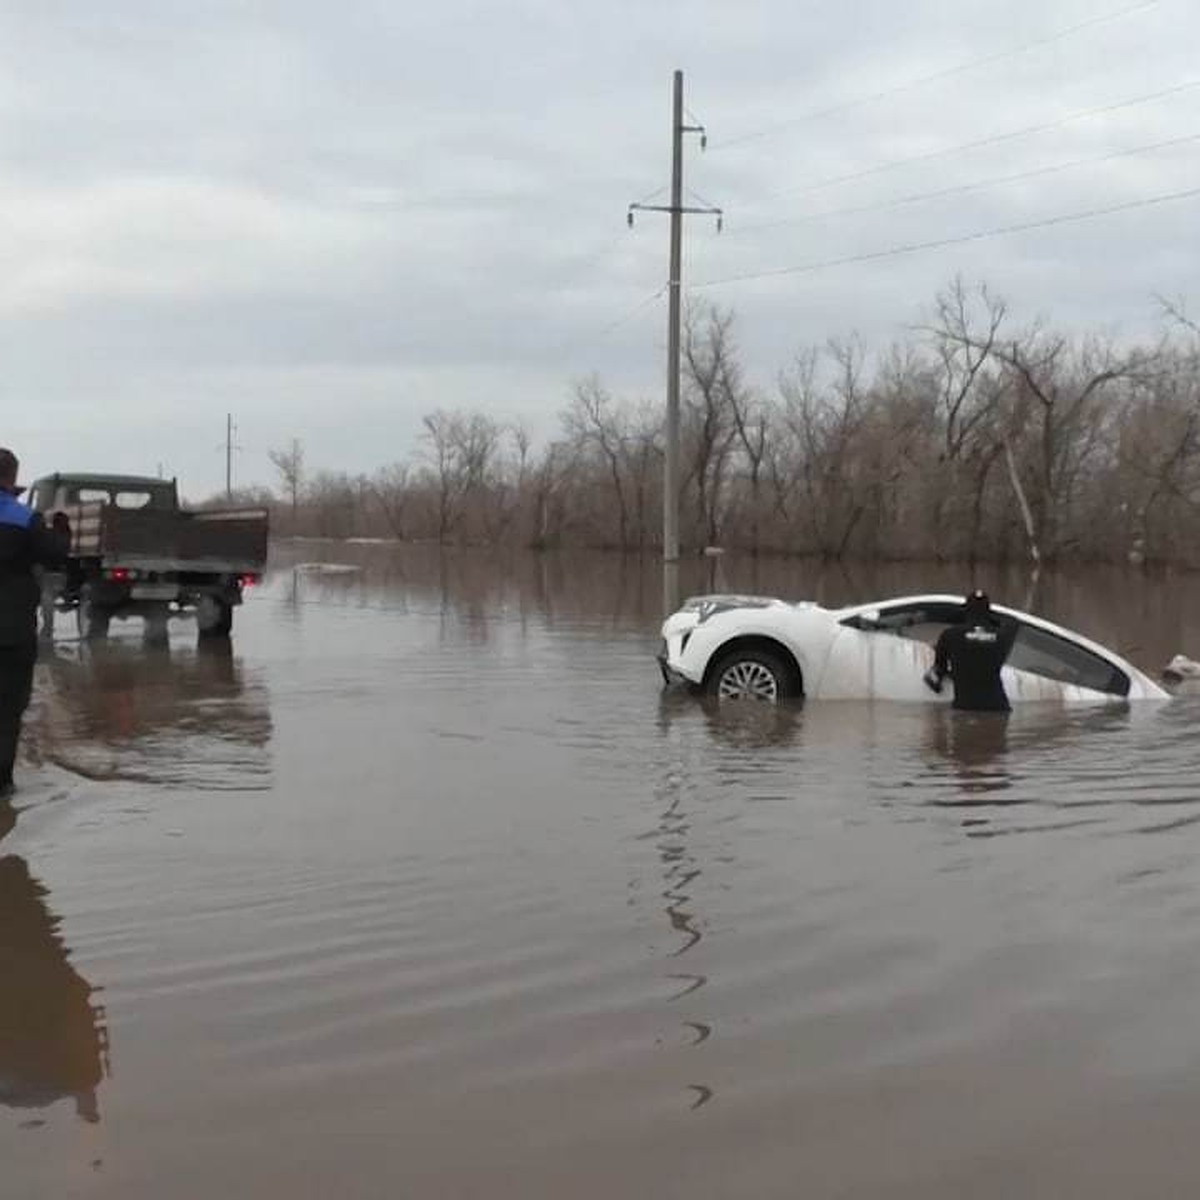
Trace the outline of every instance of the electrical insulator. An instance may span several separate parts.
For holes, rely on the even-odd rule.
[[[718,233],[721,233],[723,229],[723,215],[718,214],[717,218],[716,227]]]
[[[707,132],[702,132],[700,140],[700,146],[702,151],[706,150],[707,146]]]
[[[634,214],[632,210],[629,210],[627,214],[627,224],[630,229],[634,226]]]

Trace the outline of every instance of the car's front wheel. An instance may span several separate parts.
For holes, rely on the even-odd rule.
[[[745,647],[732,650],[721,656],[707,675],[706,692],[722,701],[751,700],[773,704],[800,696],[800,684],[793,667],[779,653],[760,647]]]

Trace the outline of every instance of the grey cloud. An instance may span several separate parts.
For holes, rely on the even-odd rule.
[[[0,17],[0,254],[10,286],[0,302],[4,434],[46,465],[173,466],[196,493],[218,483],[221,459],[210,452],[232,407],[248,431],[243,474],[268,478],[263,446],[304,436],[315,464],[361,469],[412,449],[423,410],[463,403],[522,418],[549,436],[572,378],[594,368],[630,395],[658,396],[662,379],[662,303],[611,327],[661,288],[666,276],[664,221],[649,215],[625,232],[624,205],[666,185],[670,70],[687,69],[689,108],[712,128],[710,153],[688,146],[688,187],[728,209],[727,236],[696,220],[688,227],[688,281],[762,272],[1029,221],[1196,185],[1194,144],[878,211],[819,216],[1200,131],[1200,91],[812,191],[823,180],[1187,81],[1200,15],[1172,0],[1025,53],[812,120],[798,118],[1032,40],[1097,14],[1081,0],[947,6],[939,2],[681,4],[395,3],[390,0],[231,2],[16,0]],[[990,279],[1024,317],[1043,311],[1073,327],[1114,326],[1130,335],[1153,327],[1152,292],[1187,293],[1193,204],[1183,203],[1015,237],[713,289],[705,297],[736,308],[751,373],[766,385],[799,345],[855,328],[876,345],[900,335],[954,273]],[[806,215],[817,218],[755,231],[748,227]]]

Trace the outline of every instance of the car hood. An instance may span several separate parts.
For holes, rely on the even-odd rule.
[[[794,603],[774,597],[749,594],[727,593],[713,593],[689,597],[678,610],[667,618],[662,627],[663,636],[668,637],[693,628],[713,616],[725,612],[749,609],[790,608],[812,607],[812,602],[805,601]]]

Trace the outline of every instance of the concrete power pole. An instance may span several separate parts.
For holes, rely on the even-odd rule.
[[[673,79],[671,203],[667,206],[636,203],[629,205],[627,220],[632,228],[635,211],[655,211],[668,213],[670,217],[670,256],[668,290],[668,346],[664,473],[663,560],[670,564],[679,559],[680,344],[681,327],[682,216],[691,213],[716,215],[718,232],[722,225],[723,212],[720,208],[683,206],[683,134],[700,133],[702,150],[706,145],[707,135],[704,125],[684,123],[683,72],[676,70]]]
[[[234,425],[232,419],[232,415],[227,413],[225,450],[226,458],[226,486],[227,500],[232,500],[232,465],[234,445],[233,446]]]
[[[679,505],[680,375],[682,236],[683,110],[683,71],[675,71],[673,87],[671,207],[670,218],[670,248],[668,290],[668,352],[665,433],[663,549],[664,562],[676,562],[679,556]]]

